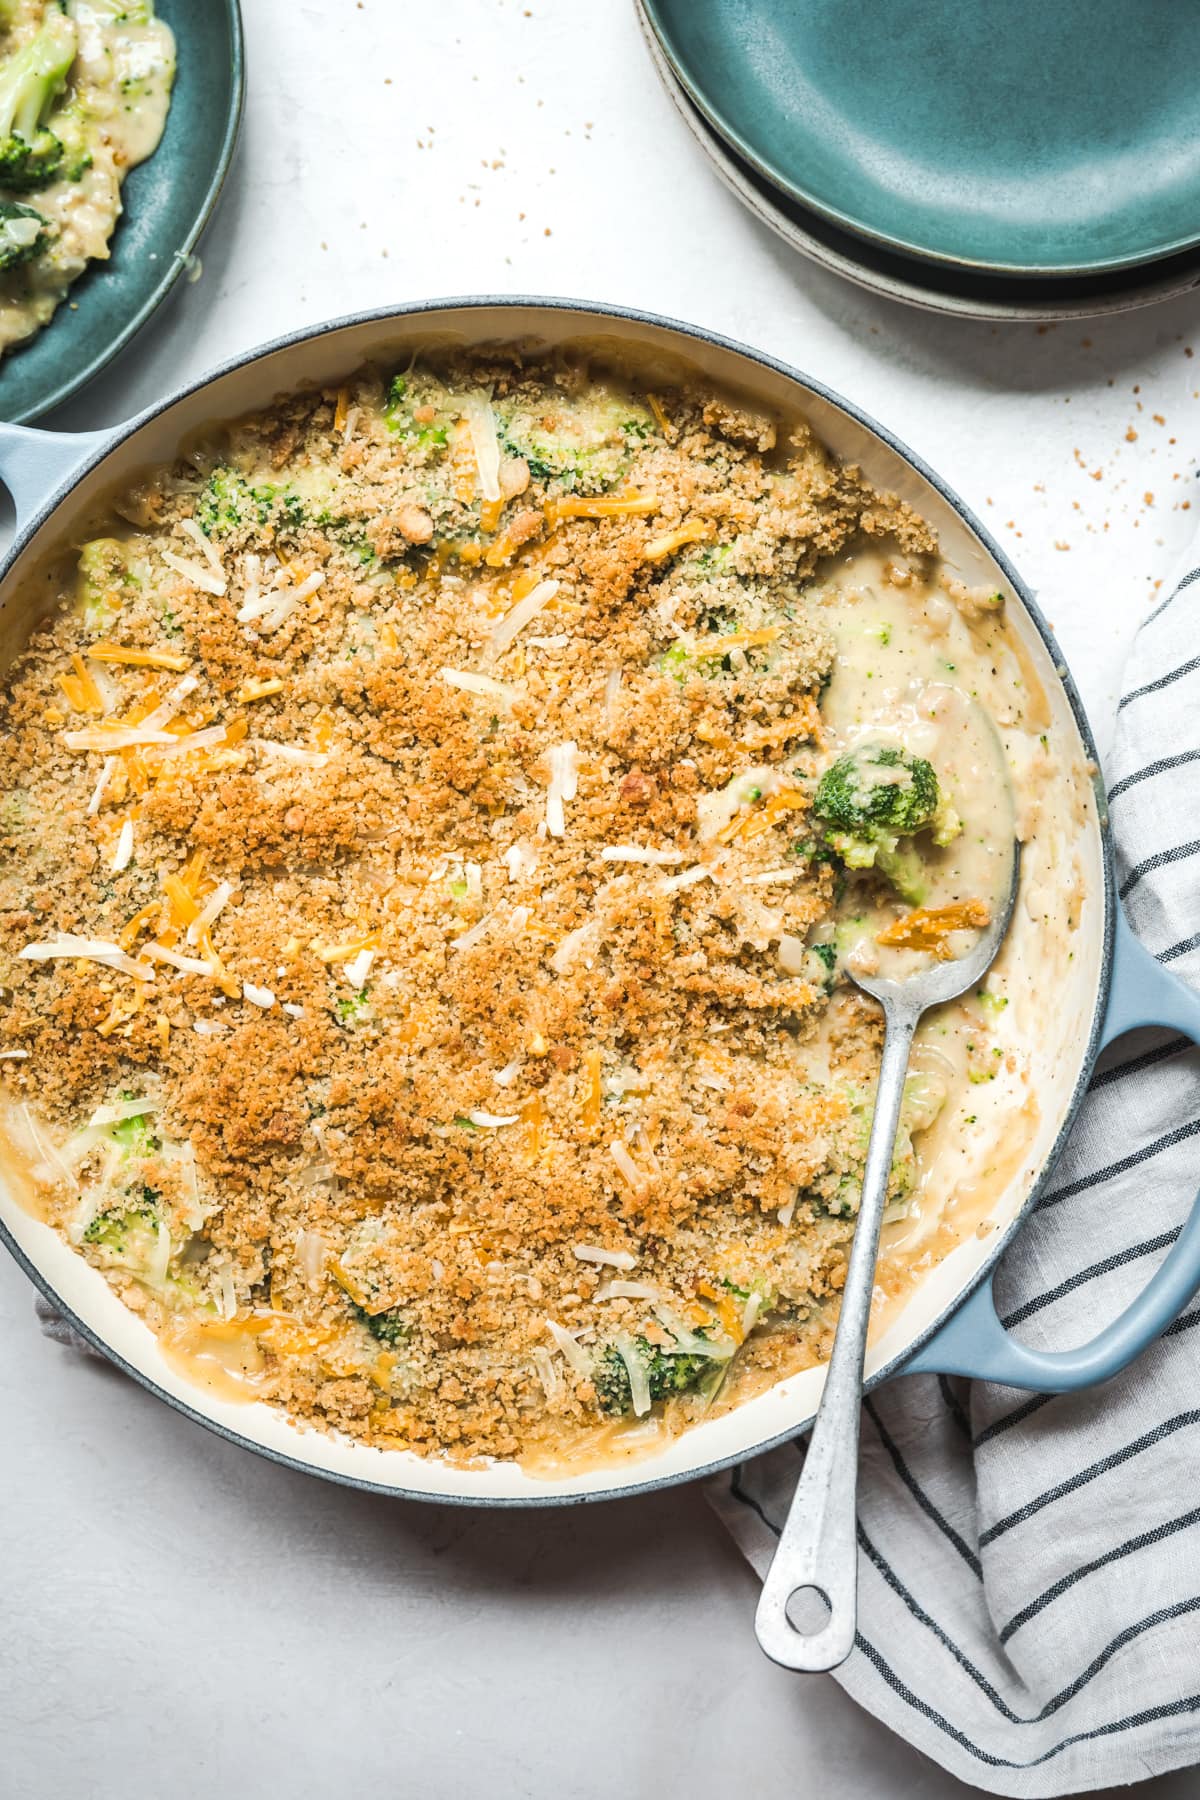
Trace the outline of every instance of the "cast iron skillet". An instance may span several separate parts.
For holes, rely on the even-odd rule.
[[[651,371],[685,367],[784,411],[801,412],[836,453],[861,464],[868,478],[908,499],[938,530],[944,552],[967,580],[993,582],[1007,591],[1009,618],[1045,691],[1063,769],[1095,769],[1094,746],[1078,697],[1052,635],[1020,578],[952,490],[894,437],[855,407],[774,359],[693,327],[623,309],[561,300],[446,299],[343,319],[251,351],[114,430],[71,437],[0,424],[0,476],[16,504],[18,535],[0,570],[0,665],[18,650],[32,623],[23,578],[49,550],[78,536],[85,516],[140,467],[172,458],[181,440],[208,424],[236,417],[306,383],[333,383],[369,359],[393,367],[423,343],[512,341],[583,344]],[[1010,1339],[997,1316],[990,1289],[997,1261],[1045,1185],[1102,1048],[1125,1031],[1144,1025],[1170,1026],[1200,1041],[1200,1002],[1134,940],[1119,910],[1103,793],[1082,778],[1079,843],[1087,895],[1070,965],[1038,1025],[1040,1136],[992,1214],[994,1230],[962,1242],[917,1287],[868,1359],[868,1386],[905,1371],[960,1373],[1046,1393],[1081,1388],[1116,1373],[1156,1336],[1200,1287],[1200,1205],[1194,1209],[1165,1261],[1124,1313],[1085,1347],[1049,1354]],[[295,1468],[395,1496],[484,1505],[559,1504],[640,1492],[710,1473],[796,1435],[814,1416],[824,1371],[803,1370],[717,1419],[706,1420],[648,1457],[535,1477],[509,1463],[467,1469],[400,1450],[377,1450],[297,1427],[264,1403],[231,1400],[169,1363],[157,1338],[123,1306],[97,1272],[25,1209],[0,1178],[0,1236],[36,1285],[85,1337],[147,1388],[220,1435]]]

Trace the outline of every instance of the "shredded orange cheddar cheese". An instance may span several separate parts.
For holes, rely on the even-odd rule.
[[[932,952],[939,960],[949,960],[954,954],[946,939],[954,932],[966,929],[984,929],[991,921],[991,910],[983,900],[973,899],[934,908],[916,908],[876,934],[876,941],[883,946]]]

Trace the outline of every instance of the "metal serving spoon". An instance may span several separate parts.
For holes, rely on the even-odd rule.
[[[966,956],[929,967],[898,981],[846,968],[857,985],[880,1002],[885,1018],[885,1036],[859,1209],[832,1355],[803,1470],[757,1607],[756,1632],[761,1649],[776,1663],[794,1670],[821,1672],[835,1668],[847,1658],[855,1642],[857,1600],[856,1487],[863,1368],[878,1247],[890,1169],[913,1036],[924,1011],[955,998],[979,982],[993,960],[1009,926],[1018,890],[1020,853],[1015,841],[1008,894],[1003,905]],[[794,1625],[788,1611],[793,1605],[804,1610]],[[809,1622],[819,1610],[821,1620],[809,1629]]]

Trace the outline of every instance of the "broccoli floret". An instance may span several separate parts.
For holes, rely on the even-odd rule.
[[[119,1198],[92,1218],[83,1232],[84,1242],[103,1252],[107,1258],[134,1267],[145,1266],[156,1247],[159,1233],[161,1195],[152,1187],[142,1186],[134,1193]]]
[[[120,1147],[126,1157],[133,1158],[145,1157],[156,1153],[161,1147],[161,1140],[153,1128],[149,1114],[139,1114],[114,1123],[109,1129],[109,1135],[114,1143]]]
[[[271,524],[282,534],[299,531],[305,524],[331,525],[339,523],[327,508],[310,509],[310,504],[292,487],[281,487],[271,483],[252,484],[244,475],[226,464],[214,470],[197,505],[196,518],[201,529],[207,537],[231,537],[244,528]]]
[[[91,117],[78,100],[73,99],[53,113],[53,130],[61,145],[63,158],[57,178],[77,183],[92,164],[93,158],[87,135]]]
[[[0,201],[0,271],[13,269],[37,258],[51,241],[54,234],[49,221],[32,207],[15,201]]]
[[[353,1309],[359,1320],[378,1341],[390,1346],[394,1346],[406,1340],[409,1335],[410,1327],[400,1308],[392,1308],[373,1313],[368,1312],[365,1308],[355,1305]]]
[[[338,1019],[345,1025],[352,1027],[366,1018],[371,1010],[367,987],[338,997],[335,1003]]]
[[[246,526],[267,523],[277,491],[269,485],[254,487],[237,471],[222,464],[213,471],[197,506],[197,522],[206,536],[230,536]]]
[[[814,981],[820,985],[827,994],[832,993],[837,980],[838,958],[838,948],[835,942],[822,942],[808,945],[808,953],[812,960],[811,976]]]
[[[829,848],[851,869],[877,868],[905,900],[920,905],[927,891],[924,864],[911,843],[903,842],[928,829],[939,846],[950,842],[962,827],[955,813],[944,804],[936,772],[928,761],[891,746],[867,744],[838,758],[821,776],[811,808]]]
[[[786,854],[800,859],[814,866],[833,864],[836,859],[831,849],[821,841],[812,837],[795,840],[791,845]]]
[[[709,1375],[725,1366],[718,1359],[690,1352],[671,1353],[654,1346],[642,1335],[633,1340],[635,1353],[645,1366],[651,1400],[656,1401],[695,1389]],[[633,1402],[628,1370],[616,1346],[608,1345],[599,1353],[592,1376],[599,1406],[605,1412],[616,1417],[630,1412]]]
[[[440,403],[446,397],[434,384],[399,374],[390,381],[386,397],[383,416],[389,430],[399,435],[420,450],[438,454],[448,446],[450,415]],[[432,418],[424,417],[419,421],[413,416],[417,407],[424,413],[431,410],[436,415]]]
[[[813,803],[814,815],[839,834],[873,842],[879,834],[897,837],[911,835],[931,825],[939,807],[939,785],[931,763],[890,746],[868,745],[840,757],[821,777]]]
[[[542,409],[527,412],[519,404],[507,407],[499,421],[498,436],[505,454],[524,460],[534,480],[582,495],[598,494],[613,486],[628,469],[633,454],[654,428],[651,415],[637,403],[619,395],[599,393],[590,401],[559,414]]]
[[[128,546],[114,538],[99,538],[84,544],[80,550],[77,567],[77,593],[85,624],[89,630],[106,630],[122,600],[121,590],[141,585],[132,568]]]
[[[68,155],[61,139],[45,125],[53,102],[63,88],[76,54],[77,38],[74,23],[56,8],[51,10],[36,37],[0,63],[0,186],[14,191],[34,191],[59,178]]]
[[[889,1175],[887,1221],[904,1216],[916,1180],[917,1164],[913,1138],[933,1125],[946,1101],[946,1086],[938,1075],[915,1070],[907,1076]],[[841,1168],[819,1181],[809,1195],[828,1214],[844,1217],[857,1213],[873,1117],[873,1106],[869,1096],[859,1091],[849,1093],[852,1127]]]

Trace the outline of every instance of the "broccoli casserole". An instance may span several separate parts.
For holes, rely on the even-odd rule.
[[[942,565],[926,524],[827,453],[807,426],[686,380],[654,389],[583,357],[498,350],[407,358],[213,431],[121,493],[40,579],[39,628],[8,677],[0,757],[0,1047],[8,1096],[6,1157],[31,1199],[195,1376],[374,1445],[539,1462],[645,1443],[827,1354],[854,1223],[881,1035],[877,1010],[845,977],[846,959],[951,955],[987,917],[1007,870],[1012,818],[996,720],[1040,758],[1038,699],[1005,631],[1002,595],[967,588]],[[995,986],[929,1018],[918,1040],[893,1167],[881,1306],[962,1232],[946,1194],[1003,1179],[1037,1109],[989,1115],[983,1099],[1001,1071],[1021,1081]]]
[[[152,0],[27,0],[0,0],[0,355],[45,325],[90,260],[108,258],[109,241],[122,210],[121,185],[128,170],[151,155],[163,134],[175,71],[175,46],[171,30],[155,17]]]

